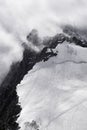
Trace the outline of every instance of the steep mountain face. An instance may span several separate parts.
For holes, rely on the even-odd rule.
[[[32,61],[35,54],[30,52],[30,51],[25,50],[24,52],[23,59],[20,63],[17,63],[13,64],[10,71],[2,83],[0,87],[0,107],[1,105],[0,110],[0,129],[3,130],[8,130],[6,129],[13,130],[17,130],[18,128],[18,124],[16,122],[17,117],[18,119],[18,113],[19,115],[21,108],[19,104],[18,106],[18,98],[17,94],[16,89],[17,84],[22,80],[24,75],[26,74],[28,70],[32,68],[35,63],[35,62],[29,64],[31,65],[28,65],[28,62],[29,56],[32,56]]]
[[[20,126],[20,130],[45,130],[66,130],[71,130],[69,129],[76,130],[86,130],[87,128],[86,120],[87,112],[87,86],[87,55],[86,57],[87,51],[87,41],[80,36],[80,34],[76,35],[71,35],[67,34],[67,35],[63,33],[64,34],[57,34],[56,36],[49,38],[46,41],[45,39],[43,45],[47,45],[48,46],[44,48],[42,52],[46,49],[51,50],[50,52],[56,52],[56,56],[54,57],[47,57],[43,60],[35,65],[32,70],[31,69],[28,73],[17,87],[17,92],[19,96],[19,100],[21,104],[22,110],[19,117],[17,122],[18,122]]]
[[[87,41],[79,36],[80,35],[69,35],[65,29],[63,34],[58,34],[56,36],[47,38],[43,42],[39,39],[36,32],[34,30],[34,33],[30,33],[27,37],[28,41],[37,46],[41,43],[37,42],[42,42],[43,46],[43,47],[40,52],[36,52],[28,47],[24,42],[23,44],[24,50],[23,54],[23,58],[21,62],[14,63],[11,68],[8,74],[2,83],[0,87],[0,130],[15,130],[19,129],[19,125],[20,125],[22,130],[26,129],[27,130],[32,129],[36,130],[40,129],[40,130],[44,129],[48,130],[50,129],[55,130],[59,129],[59,125],[57,127],[56,123],[49,125],[52,120],[54,120],[63,113],[64,113],[76,105],[77,105],[81,102],[86,98],[86,84],[85,80],[87,79],[86,74],[87,70],[86,67],[87,59],[86,55],[87,51],[86,46],[87,48]],[[84,84],[82,88],[81,89],[80,84]],[[68,35],[64,35],[65,31]],[[81,99],[80,96],[81,94],[83,94]],[[65,106],[69,104],[70,102],[70,106]],[[55,121],[59,124],[58,120]],[[18,117],[18,123],[16,122]],[[83,71],[80,70],[83,68]],[[77,98],[77,101],[74,100]],[[83,91],[82,89],[83,87],[84,89]],[[66,99],[69,98],[69,100]],[[17,93],[16,91],[17,88]],[[54,127],[55,124],[55,129]]]
[[[16,87],[27,73],[30,69],[31,70],[36,63],[42,60],[45,60],[52,56],[55,56],[55,53],[51,52],[47,52],[47,49],[43,49],[40,53],[36,53],[35,51],[29,49],[27,45],[23,44],[24,49],[23,58],[21,62],[14,63],[11,67],[10,71],[9,72],[6,77],[2,83],[0,87],[0,107],[1,105],[0,110],[0,130],[8,130],[6,129],[13,130],[17,130],[19,128],[17,123],[16,122],[17,119],[21,110],[21,106],[18,103],[18,98],[16,90]]]

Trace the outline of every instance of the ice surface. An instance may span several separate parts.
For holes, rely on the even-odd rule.
[[[17,91],[19,96],[19,102],[21,103],[22,109],[20,116],[18,119],[19,125],[21,126],[20,130],[32,130],[28,128],[25,128],[25,122],[32,122],[32,120],[35,120],[39,125],[39,129],[42,130],[87,130],[87,49],[73,44],[69,44],[65,42],[57,47],[55,51],[56,51],[57,49],[58,53],[57,57],[53,57],[48,60],[49,61],[37,63],[31,71],[29,71],[22,81],[17,87]]]

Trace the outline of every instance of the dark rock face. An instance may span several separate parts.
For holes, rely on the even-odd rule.
[[[25,127],[26,129],[30,129],[39,130],[39,126],[36,121],[32,120],[32,122],[25,122]]]
[[[54,53],[53,49],[55,49],[57,45],[63,43],[65,41],[67,41],[70,45],[70,43],[74,43],[82,47],[87,47],[87,41],[83,40],[80,38],[74,35],[73,37],[73,35],[69,37],[64,35],[65,34],[58,34],[55,36],[48,39],[50,40],[45,40],[43,44],[44,44],[45,46],[47,41],[47,46],[44,47],[41,52],[37,53],[35,51],[31,50],[24,44],[23,45],[24,47],[23,58],[21,62],[14,63],[11,67],[10,71],[9,72],[2,83],[0,87],[0,130],[18,130],[19,128],[18,124],[16,122],[17,119],[21,110],[21,106],[18,103],[18,98],[16,90],[16,87],[21,81],[25,75],[26,74],[27,74],[29,70],[31,70],[36,63],[42,61],[46,62],[49,58],[57,55],[57,53]],[[29,34],[27,38],[30,39]],[[35,34],[37,37],[36,33]],[[49,49],[50,51],[47,50]],[[35,39],[36,41],[36,38]]]
[[[75,44],[80,46],[83,47],[87,47],[87,30],[83,30],[85,31],[78,29],[77,29],[71,26],[65,26],[63,30],[63,32],[69,35],[69,36],[66,37],[66,41],[71,43],[75,43]]]

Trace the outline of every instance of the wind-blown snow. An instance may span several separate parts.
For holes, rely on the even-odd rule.
[[[68,43],[64,42],[65,43],[60,45],[55,49],[59,52],[58,53],[57,57],[50,58],[49,60],[45,62],[41,62],[35,65],[35,67],[30,71],[28,73],[24,78],[22,82],[17,86],[17,90],[19,97],[19,102],[21,103],[22,109],[20,116],[18,120],[20,126],[21,126],[20,130],[26,130],[25,126],[25,122],[30,122],[34,119],[39,125],[39,129],[42,130],[87,130],[87,58],[86,53],[87,55],[87,49],[73,44],[69,45]]]

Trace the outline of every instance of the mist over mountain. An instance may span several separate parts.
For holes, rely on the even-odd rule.
[[[87,119],[86,121],[87,113],[87,107],[86,103],[87,95],[87,55],[87,12],[87,1],[85,0],[28,0],[0,0],[0,130],[32,130],[66,130],[87,130]]]
[[[28,41],[27,43],[23,43],[21,44],[23,49],[23,56],[22,60],[17,62],[12,65],[10,70],[9,71],[9,72],[1,84],[0,89],[0,103],[2,107],[0,109],[0,129],[3,130],[8,130],[6,129],[12,130],[16,130],[20,128],[22,130],[27,129],[32,129],[36,130],[41,129],[41,130],[45,127],[47,127],[51,119],[47,117],[44,118],[42,113],[43,116],[37,115],[38,117],[37,119],[35,114],[33,117],[32,113],[27,111],[26,106],[30,110],[32,110],[32,108],[35,105],[36,112],[37,112],[36,105],[38,105],[38,110],[40,109],[39,104],[32,104],[30,106],[30,101],[33,103],[34,93],[30,96],[26,97],[27,92],[32,91],[34,91],[33,88],[30,88],[28,83],[26,83],[26,75],[27,77],[27,82],[33,83],[32,80],[34,80],[32,76],[33,71],[36,72],[39,78],[40,75],[38,75],[38,70],[43,68],[44,72],[47,66],[48,70],[52,67],[54,62],[54,66],[58,66],[55,64],[59,64],[61,65],[66,63],[66,64],[70,63],[85,67],[85,64],[87,64],[86,52],[87,50],[87,42],[85,38],[80,34],[78,29],[75,29],[71,26],[65,26],[63,29],[63,33],[58,33],[54,36],[49,37],[45,37],[42,41],[39,35],[37,30],[33,30],[28,34],[26,38]],[[45,80],[45,77],[41,79],[37,82],[41,82],[39,87],[46,87],[48,93],[45,100],[44,94],[42,97],[44,102],[44,104],[42,104],[42,107],[45,107],[45,102],[47,102],[46,99],[49,99],[48,105],[49,105],[51,98],[49,94],[49,91],[51,92],[51,88],[50,90],[49,89],[46,84],[43,84],[43,80]],[[76,103],[72,104],[70,108],[65,109],[64,111],[67,111],[76,105],[78,106],[79,102],[79,99]],[[35,90],[38,94],[35,95],[35,96],[41,93],[43,92],[36,87],[36,90]],[[83,70],[82,76],[84,73],[83,81],[85,82],[86,77]],[[79,71],[79,68],[77,70],[78,75],[81,75],[79,72],[81,73],[81,70]],[[56,83],[57,82],[53,81],[52,85],[53,87]],[[75,79],[82,80],[78,78],[75,73]],[[47,78],[46,82],[49,81],[49,86],[51,81]],[[82,97],[80,102],[84,100],[85,98],[86,97]],[[34,47],[34,48],[30,47],[31,42]],[[42,101],[38,102],[38,96],[37,99],[36,97],[37,103],[40,103]],[[57,100],[54,101],[55,105],[57,105]],[[46,119],[48,123],[44,124],[44,122]],[[62,71],[61,69],[61,73],[57,74],[61,76]],[[47,106],[46,111],[50,110]],[[67,72],[73,74],[76,72],[71,72]],[[44,114],[45,110],[41,110]],[[52,111],[54,110],[50,111],[50,114],[54,112]],[[51,118],[55,118],[51,114]],[[53,88],[52,87],[53,91],[55,91],[55,88]],[[57,72],[58,70],[59,69],[54,70]],[[41,72],[41,75],[45,74]],[[49,78],[50,77],[52,75],[48,75]],[[35,49],[36,48],[38,48],[38,51]],[[56,112],[60,111],[59,110],[56,110]],[[60,115],[62,113],[61,112],[58,114]],[[61,77],[59,82],[60,82],[62,77]],[[57,126],[55,129],[59,128]],[[66,76],[65,80],[68,77]],[[53,76],[54,74],[57,75],[54,72]],[[31,85],[31,87],[35,87],[33,86]],[[27,99],[27,103],[26,105],[26,101]],[[41,119],[41,123],[40,125],[40,121]],[[70,65],[67,66],[70,67]],[[33,70],[33,66],[34,68],[34,70]],[[56,77],[55,77],[55,81],[56,79]],[[41,48],[40,46],[41,43]],[[36,65],[36,70],[35,67]],[[86,74],[86,69],[85,72]],[[65,73],[66,75],[66,70]],[[69,82],[68,80],[67,83]],[[59,92],[59,87],[58,90]],[[59,104],[58,107],[60,106]]]
[[[87,1],[85,0],[60,0],[62,1],[56,0],[21,0],[23,1],[19,0],[0,0],[0,43],[0,47],[2,51],[0,51],[1,60],[0,63],[0,72],[1,70],[0,78],[0,82],[1,82],[5,75],[9,70],[10,65],[15,61],[20,60],[22,59],[22,55],[23,51],[20,45],[23,42],[27,42],[26,39],[27,34],[33,29],[36,28],[34,29],[38,30],[40,37],[49,36],[53,36],[57,34],[59,32],[61,33],[62,31],[61,26],[67,25],[67,24],[80,28],[86,29],[87,23],[86,21],[87,17]]]

